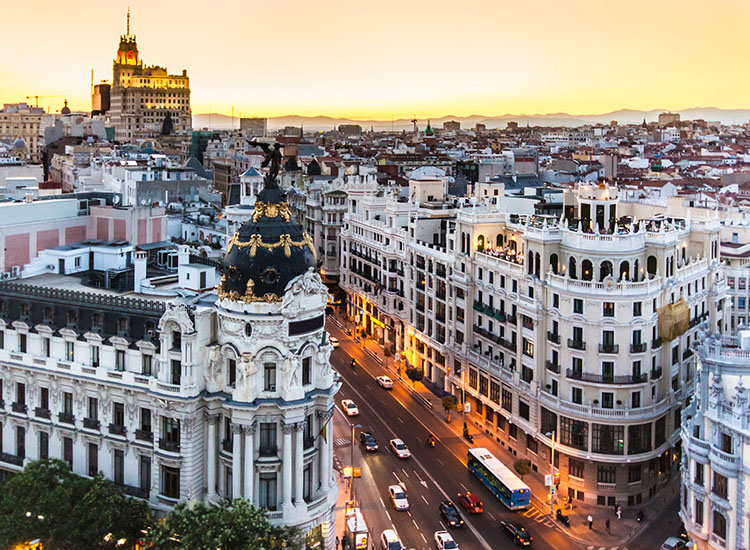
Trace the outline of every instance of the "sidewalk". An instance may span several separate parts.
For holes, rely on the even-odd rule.
[[[556,521],[552,522],[554,526],[568,537],[582,544],[612,547],[625,544],[643,529],[648,527],[651,520],[657,515],[657,511],[671,500],[679,497],[680,475],[675,472],[656,498],[642,505],[631,508],[622,505],[621,519],[618,520],[613,507],[591,505],[573,500],[572,509],[564,511],[570,520],[570,529]],[[462,438],[462,415],[453,413],[453,422],[447,424],[442,406],[442,400],[420,383],[413,384],[405,383],[407,387],[427,405],[426,409],[431,411],[446,427],[456,434],[458,438]],[[466,419],[474,439],[474,445],[485,447],[498,457],[505,465],[512,465],[518,457],[512,456],[505,446],[501,446],[483,425],[479,423],[473,415],[468,415]],[[524,477],[524,482],[530,487],[532,494],[532,504],[546,515],[550,514],[548,487],[544,486],[544,471],[532,472]],[[361,345],[370,352],[383,358],[382,348],[372,339],[363,339]],[[385,361],[386,368],[395,380],[399,378],[391,361]],[[647,519],[642,523],[637,523],[636,516],[639,510],[643,510]],[[593,529],[589,531],[587,520],[589,513],[593,519]],[[610,533],[605,532],[605,522],[610,519]],[[340,318],[339,322],[345,326],[350,325]],[[568,495],[564,493],[560,495],[561,500]],[[534,513],[529,515],[540,517]]]

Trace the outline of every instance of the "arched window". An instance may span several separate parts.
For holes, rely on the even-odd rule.
[[[529,253],[527,257],[527,261],[528,273],[530,275],[532,275],[534,271],[534,255],[533,253]]]
[[[655,256],[648,256],[647,261],[647,273],[650,275],[655,275],[657,271],[657,260]]]
[[[624,281],[626,280],[630,280],[630,265],[628,261],[624,261],[620,263],[619,274],[619,279]]]
[[[541,277],[540,276],[541,257],[539,253],[538,252],[535,254],[535,258],[534,273],[537,278]]]
[[[600,264],[600,281],[603,281],[607,276],[612,275],[613,268],[612,263],[608,261],[605,261]]]
[[[512,251],[517,251],[517,243],[516,241],[511,239],[511,240],[508,241],[508,245]]]
[[[587,259],[582,262],[582,279],[590,282],[593,278],[593,263]]]
[[[568,276],[573,279],[577,279],[577,263],[575,257],[570,257],[569,259],[568,272]]]
[[[640,266],[639,261],[638,259],[635,259],[634,264],[633,275],[633,279],[636,283],[637,282],[641,280],[641,277],[639,271]]]
[[[483,251],[485,247],[485,239],[484,235],[479,235],[477,238],[477,250],[479,251]]]
[[[718,510],[713,510],[713,527],[712,531],[714,535],[726,541],[727,529],[727,524],[726,517]]]
[[[502,234],[498,234],[496,237],[496,246],[498,247],[502,247],[503,245],[503,236]]]
[[[557,254],[552,254],[550,257],[550,265],[553,272],[553,273],[557,274],[558,272],[558,258]]]

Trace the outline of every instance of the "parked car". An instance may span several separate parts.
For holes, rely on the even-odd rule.
[[[360,441],[365,450],[369,452],[373,452],[379,449],[376,439],[371,433],[364,431],[360,433]]]
[[[455,541],[452,537],[447,531],[442,530],[434,532],[434,538],[437,550],[458,550],[458,546]]]
[[[686,550],[692,547],[692,545],[677,537],[668,537],[661,546],[661,550]]]
[[[458,503],[462,506],[471,514],[479,514],[483,512],[483,504],[481,500],[474,494],[470,492],[464,493],[458,493],[457,498]]]
[[[440,514],[450,527],[459,527],[463,526],[464,522],[458,510],[451,500],[446,500],[441,502],[439,509]]]
[[[396,533],[393,529],[387,529],[382,532],[381,539],[381,546],[382,550],[406,550]]]
[[[533,538],[523,525],[517,522],[511,522],[501,521],[500,524],[502,529],[506,534],[516,545],[523,546],[530,546],[532,542]]]
[[[388,490],[389,496],[395,509],[400,511],[404,511],[409,509],[409,504],[408,500],[404,491],[400,485],[389,485]]]
[[[394,453],[399,458],[405,459],[410,457],[411,453],[405,443],[400,439],[390,439],[390,445]]]
[[[332,347],[334,348],[338,348],[340,344],[338,339],[332,336],[329,337],[329,342]]]
[[[348,399],[344,399],[341,403],[343,409],[347,416],[355,416],[359,415],[359,411],[357,406],[352,400]]]
[[[387,389],[392,389],[393,387],[393,382],[389,377],[385,375],[381,375],[376,378],[377,382],[382,388]]]

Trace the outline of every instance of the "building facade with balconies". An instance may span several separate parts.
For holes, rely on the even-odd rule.
[[[726,290],[718,258],[719,222],[661,217],[643,221],[619,216],[617,188],[583,184],[567,195],[563,219],[544,216],[521,216],[505,212],[500,199],[495,205],[454,201],[452,208],[423,220],[424,205],[406,204],[407,219],[402,225],[406,240],[405,273],[404,356],[409,363],[424,371],[427,386],[440,395],[447,393],[468,404],[468,417],[517,455],[529,458],[534,468],[548,468],[553,433],[563,496],[608,506],[615,502],[635,506],[651,498],[672,474],[678,454],[680,410],[688,394],[685,384],[695,376],[692,349],[697,325],[705,321],[715,330],[725,330]],[[387,234],[374,219],[363,216],[356,234]],[[349,216],[343,247],[358,246],[351,232],[354,216]],[[372,289],[384,286],[383,273],[370,271]],[[363,299],[361,290],[348,288],[350,302]],[[382,251],[373,266],[382,265]]]
[[[334,548],[333,514],[338,490],[333,474],[333,445],[330,427],[334,396],[340,386],[329,362],[331,347],[323,325],[328,292],[317,273],[311,239],[291,220],[278,188],[261,192],[253,215],[230,240],[221,268],[222,278],[216,293],[180,292],[181,298],[165,298],[164,288],[150,296],[145,285],[128,294],[87,286],[87,272],[72,276],[48,274],[0,284],[0,475],[20,471],[29,461],[47,457],[64,459],[78,475],[93,476],[101,472],[130,495],[144,499],[161,514],[178,502],[244,498],[268,511],[271,522],[300,527],[311,547]]]
[[[691,539],[695,542],[697,550],[736,548],[747,548],[750,535],[750,519],[747,505],[750,487],[750,405],[743,380],[750,372],[750,332],[740,331],[737,337],[703,334],[696,347],[699,365],[695,383],[694,401],[683,411],[681,434],[683,452],[682,463],[682,489],[680,515]]]

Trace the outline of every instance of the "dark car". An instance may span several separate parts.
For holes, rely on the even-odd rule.
[[[523,546],[530,546],[533,539],[524,526],[516,522],[511,522],[501,521],[500,523],[502,529],[506,534],[516,545]]]
[[[456,506],[451,501],[447,500],[440,503],[439,510],[440,514],[450,527],[461,527],[464,523],[464,522]]]
[[[376,440],[374,436],[368,432],[360,432],[360,441],[362,445],[365,449],[367,451],[373,452],[378,450],[378,445]]]

